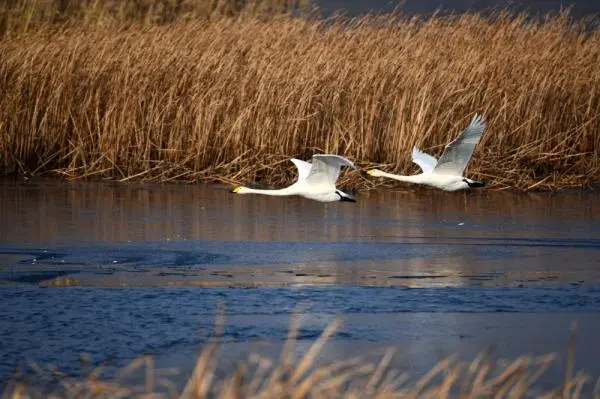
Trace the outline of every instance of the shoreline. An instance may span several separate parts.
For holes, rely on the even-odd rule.
[[[0,183],[6,182],[19,184],[54,183],[86,183],[95,184],[100,183],[104,184],[163,185],[178,185],[201,186],[209,188],[228,190],[240,185],[245,185],[252,188],[271,189],[281,188],[293,183],[294,179],[283,182],[281,186],[272,186],[265,183],[259,183],[249,184],[243,181],[226,182],[220,177],[214,177],[206,179],[177,180],[173,179],[164,180],[120,179],[108,177],[73,177],[69,178],[61,176],[54,172],[48,172],[43,174],[34,176],[18,175],[0,175]],[[363,176],[360,177],[364,179],[372,179],[375,184],[365,185],[364,187],[351,184],[355,181],[346,179],[337,187],[353,190],[355,194],[376,192],[382,190],[393,192],[421,192],[425,193],[439,190],[414,184],[397,182],[386,179],[377,180]],[[445,193],[449,195],[458,195],[469,192],[510,192],[519,194],[536,193],[546,193],[550,194],[579,192],[590,193],[600,191],[600,181],[584,186],[570,186],[554,188],[543,188],[523,189],[508,186],[479,188],[475,190],[460,191],[456,193]],[[344,179],[344,170],[339,178]],[[355,173],[363,174],[361,170]]]

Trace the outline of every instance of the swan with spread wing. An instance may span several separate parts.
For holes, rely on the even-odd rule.
[[[291,160],[296,166],[298,170],[298,177],[297,181],[288,187],[281,189],[268,190],[256,189],[241,186],[233,189],[232,192],[239,194],[259,194],[275,196],[290,196],[295,195],[321,202],[332,202],[337,201],[352,202],[356,202],[355,197],[336,188],[336,182],[340,173],[341,167],[346,167],[355,168],[354,164],[349,160],[341,156],[325,154],[315,154],[312,158],[312,163],[293,158]]]
[[[455,140],[447,144],[439,160],[433,156],[425,153],[414,147],[412,153],[412,160],[423,170],[420,174],[408,176],[391,174],[377,169],[373,169],[366,172],[372,176],[389,178],[404,182],[426,185],[446,191],[456,191],[471,188],[484,187],[485,183],[472,180],[463,176],[464,171],[485,128],[486,124],[482,117],[476,114],[470,123]]]

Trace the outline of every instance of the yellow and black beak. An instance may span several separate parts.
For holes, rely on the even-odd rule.
[[[336,190],[335,193],[340,197],[340,201],[345,202],[357,202],[356,198],[353,195],[347,194],[339,190]]]
[[[231,190],[231,193],[238,193],[241,189],[243,187],[239,186]]]

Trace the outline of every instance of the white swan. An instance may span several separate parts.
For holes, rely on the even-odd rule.
[[[395,180],[431,186],[446,191],[456,191],[469,188],[484,187],[485,183],[476,181],[463,177],[463,173],[480,138],[486,126],[485,122],[480,116],[476,114],[469,125],[464,129],[458,137],[447,145],[438,161],[435,157],[420,151],[417,147],[414,147],[412,153],[412,160],[421,168],[423,172],[417,175],[407,176],[390,174],[377,169],[369,170],[367,173],[373,176],[387,177]]]
[[[357,202],[353,196],[336,189],[335,184],[339,176],[341,167],[344,166],[354,168],[354,164],[346,158],[335,155],[315,154],[312,158],[312,164],[308,162],[297,159],[291,159],[298,169],[298,180],[290,186],[282,189],[274,190],[267,190],[253,189],[241,186],[233,189],[232,192],[239,194],[259,194],[275,196],[285,196],[298,195],[303,197],[321,202],[332,202],[336,201]]]

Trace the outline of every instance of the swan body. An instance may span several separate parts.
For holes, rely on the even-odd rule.
[[[486,126],[485,122],[477,113],[470,123],[461,133],[458,137],[447,145],[439,160],[433,156],[425,153],[414,147],[412,153],[412,160],[423,170],[419,175],[406,176],[387,173],[377,169],[370,170],[366,173],[376,177],[385,177],[404,182],[426,185],[446,191],[455,191],[486,186],[483,182],[474,181],[463,176],[464,171],[481,136]]]
[[[270,190],[254,189],[240,186],[233,189],[232,192],[239,194],[260,194],[274,196],[290,196],[297,195],[309,199],[321,202],[333,202],[337,201],[350,202],[356,202],[356,199],[351,195],[343,192],[335,187],[342,166],[354,168],[354,164],[349,160],[343,157],[335,155],[319,154],[314,154],[311,163],[297,159],[291,159],[298,171],[298,178],[296,182],[286,188],[274,190]]]

